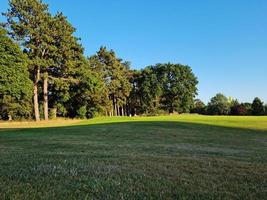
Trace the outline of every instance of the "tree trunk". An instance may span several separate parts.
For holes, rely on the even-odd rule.
[[[121,112],[123,117],[125,115],[124,110],[124,105],[121,107],[122,111]]]
[[[47,121],[49,119],[48,106],[48,77],[46,73],[44,76],[43,87],[43,91],[44,107],[44,119]]]
[[[8,114],[8,121],[12,121],[12,115],[10,114]]]
[[[115,110],[114,115],[115,116],[117,116],[117,105],[115,100],[114,105],[114,112]]]
[[[116,116],[120,116],[119,107],[117,103],[117,99],[115,104],[116,106]]]
[[[39,107],[38,96],[38,84],[40,76],[40,70],[37,66],[36,70],[34,86],[34,107],[35,119],[36,121],[40,121]]]
[[[57,109],[55,106],[54,108],[52,108],[50,113],[51,113],[50,119],[51,118],[52,119],[56,119],[57,117]]]

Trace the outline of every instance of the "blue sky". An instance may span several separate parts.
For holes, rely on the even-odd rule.
[[[77,0],[73,1],[53,0],[43,0],[50,5],[50,12],[62,11],[77,29],[76,35],[82,39],[82,43],[86,50],[86,55],[92,55],[103,45],[115,50],[120,57],[131,62],[133,68],[139,69],[149,65],[161,62],[170,62],[186,64],[192,67],[199,80],[199,97],[206,102],[217,93],[221,92],[228,96],[240,99],[240,101],[252,101],[256,95],[267,103],[267,0],[155,0],[101,0]],[[0,0],[0,12],[6,11],[8,4],[8,0]]]

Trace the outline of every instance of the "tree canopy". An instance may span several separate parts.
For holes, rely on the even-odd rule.
[[[208,114],[215,115],[225,115],[229,114],[230,110],[230,104],[227,97],[220,93],[217,94],[212,98],[208,105],[208,106],[207,110]]]
[[[31,106],[30,102],[32,97],[32,83],[29,77],[29,73],[27,69],[27,64],[28,60],[26,56],[22,52],[18,45],[13,42],[6,34],[6,31],[0,27],[0,112],[1,114],[0,118],[5,119],[9,118],[10,120],[13,118],[30,118],[32,114]]]
[[[257,97],[253,100],[252,107],[252,114],[255,115],[263,115],[264,113],[264,103]]]

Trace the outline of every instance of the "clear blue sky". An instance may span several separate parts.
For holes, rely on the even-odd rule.
[[[102,44],[115,50],[120,58],[131,61],[133,68],[144,68],[145,66],[161,62],[170,62],[186,64],[190,65],[199,80],[199,97],[206,102],[214,95],[219,92],[239,99],[243,101],[252,101],[254,97],[258,96],[267,103],[267,0],[155,0],[101,0],[78,0],[72,1],[64,0],[43,0],[50,5],[51,12],[62,11],[77,29],[77,35],[82,39],[82,43],[86,50],[86,55],[93,55]],[[0,0],[0,13],[7,9],[8,0]]]

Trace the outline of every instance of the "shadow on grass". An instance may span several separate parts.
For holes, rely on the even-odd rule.
[[[84,128],[90,129],[102,127],[120,127],[124,128],[128,126],[132,128],[133,127],[138,129],[141,127],[156,127],[160,128],[181,129],[196,130],[194,129],[201,130],[216,130],[220,132],[229,131],[241,132],[246,133],[260,133],[262,134],[267,133],[267,130],[252,128],[248,128],[234,127],[221,125],[207,124],[200,122],[195,122],[173,121],[169,121],[165,120],[161,121],[157,120],[145,121],[138,121],[140,120],[132,121],[117,121],[115,120],[110,122],[104,122],[106,121],[101,122],[91,123],[90,121],[86,121],[81,123],[75,123],[54,125],[47,127],[14,127],[16,128],[8,127],[0,127],[0,132],[6,132],[28,131],[32,132],[33,131],[41,131],[45,130],[49,133],[50,130],[55,130],[78,129],[86,129]],[[53,121],[50,121],[49,124],[51,125]],[[9,124],[12,125],[12,122]],[[120,131],[123,132],[123,129]]]

